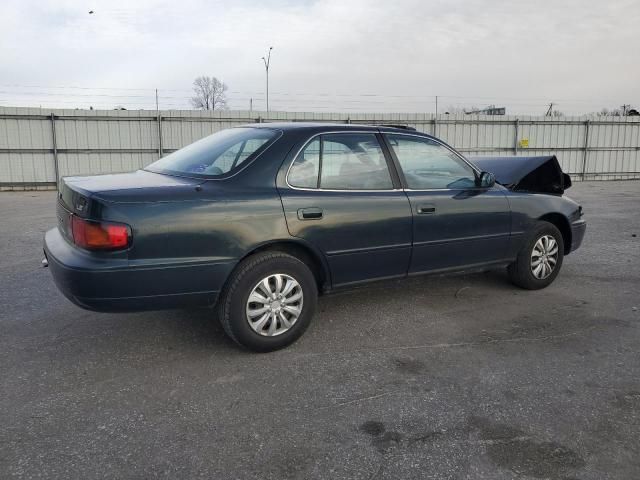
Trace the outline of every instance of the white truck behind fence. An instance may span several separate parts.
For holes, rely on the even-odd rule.
[[[373,124],[403,124],[436,136],[467,155],[498,156],[520,155],[529,156],[556,154],[564,171],[570,173],[575,180],[594,179],[600,180],[640,178],[640,117],[559,117],[450,115],[416,114],[360,114],[222,111],[218,112],[186,111],[47,110],[41,109],[0,107],[0,190],[55,188],[57,179],[64,176],[110,173],[136,170],[167,154],[219,130],[252,122],[304,121]]]

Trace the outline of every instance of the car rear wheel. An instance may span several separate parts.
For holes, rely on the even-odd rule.
[[[562,266],[564,249],[563,237],[557,227],[548,222],[540,221],[536,225],[518,254],[516,261],[508,266],[509,277],[514,284],[522,288],[533,290],[544,288],[554,281]]]
[[[312,319],[317,301],[317,288],[314,276],[308,266],[296,257],[280,252],[263,252],[247,258],[234,270],[221,295],[218,305],[219,318],[226,333],[239,344],[252,350],[263,352],[276,350],[291,344],[303,334]]]

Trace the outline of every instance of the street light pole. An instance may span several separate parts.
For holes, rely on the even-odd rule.
[[[270,47],[268,53],[267,57],[262,57],[263,62],[264,62],[266,74],[266,110],[268,114],[269,112],[269,74],[270,58],[273,47]]]

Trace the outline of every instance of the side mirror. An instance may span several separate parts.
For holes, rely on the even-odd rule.
[[[478,186],[481,188],[490,188],[494,186],[495,184],[495,178],[494,174],[489,172],[483,171],[478,178]]]

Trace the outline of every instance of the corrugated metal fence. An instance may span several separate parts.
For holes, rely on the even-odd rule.
[[[468,155],[557,155],[564,169],[576,179],[617,179],[640,178],[640,119],[636,117],[589,118],[585,117],[532,117],[413,114],[361,114],[262,112],[233,111],[213,112],[189,111],[120,111],[50,110],[0,107],[0,189],[55,188],[57,178],[64,176],[120,172],[138,169],[160,157],[205,136],[225,128],[258,121],[310,121],[377,124],[407,124],[420,131],[433,134]]]

